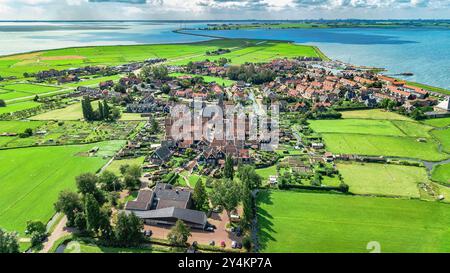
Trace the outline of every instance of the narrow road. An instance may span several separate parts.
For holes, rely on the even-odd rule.
[[[53,246],[56,241],[64,236],[72,234],[74,231],[74,229],[66,227],[67,222],[67,218],[65,215],[58,224],[53,232],[43,244],[43,249],[39,252],[42,253],[48,253]]]

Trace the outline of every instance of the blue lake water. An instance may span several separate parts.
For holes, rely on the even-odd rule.
[[[409,28],[375,29],[349,28],[351,29],[314,29],[248,30],[200,31],[194,32],[233,38],[251,38],[285,40],[293,41],[298,43],[318,46],[330,58],[359,65],[380,67],[388,69],[387,74],[397,74],[407,72],[413,72],[414,76],[402,78],[450,89],[450,29],[413,29]]]
[[[407,28],[373,29],[352,28],[350,29],[274,29],[209,31],[190,31],[192,32],[232,38],[249,38],[287,40],[303,44],[316,45],[330,58],[359,65],[382,67],[388,69],[387,74],[396,74],[406,72],[412,72],[415,76],[403,78],[411,80],[450,89],[450,29],[411,29]],[[206,23],[179,23],[167,22],[163,23],[141,22],[26,22],[22,23],[12,22],[0,22],[0,55],[38,50],[79,46],[112,45],[195,42],[207,40],[210,38],[178,34],[171,32],[181,27],[204,27]]]

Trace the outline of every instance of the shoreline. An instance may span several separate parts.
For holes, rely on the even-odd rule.
[[[263,39],[239,38],[230,38],[221,36],[184,32],[190,29],[176,29],[171,32],[181,35],[187,35],[192,36],[210,38],[203,41],[186,42],[160,43],[127,44],[107,45],[74,46],[72,47],[65,47],[49,49],[37,50],[29,51],[20,53],[16,53],[4,55],[0,55],[0,60],[23,55],[31,54],[44,53],[50,51],[56,51],[70,49],[78,49],[93,48],[102,47],[106,48],[119,47],[137,47],[157,45],[192,45],[204,43],[211,41],[218,40],[226,40],[269,41],[283,43],[290,43],[303,46],[308,46],[314,49],[318,56],[324,61],[334,61],[324,53],[318,46],[312,45],[306,45],[289,40]],[[450,89],[442,88],[444,87],[430,85],[426,83],[412,82],[406,79],[398,78],[405,81],[406,81],[410,84],[416,86],[424,88],[429,88],[429,90],[434,92],[439,93],[445,96],[450,96]],[[349,64],[362,69],[367,66],[360,66]]]

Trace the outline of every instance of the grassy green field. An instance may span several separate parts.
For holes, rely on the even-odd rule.
[[[338,120],[314,120],[310,121],[310,127],[316,132],[321,134],[327,146],[327,150],[337,154],[352,154],[374,156],[386,156],[412,158],[434,161],[446,159],[449,155],[439,152],[439,143],[429,134],[433,127],[429,125],[407,120],[393,120],[394,116],[387,114],[391,117],[390,120],[378,119],[370,119],[350,118]],[[356,112],[352,113],[352,117],[372,117],[383,118],[384,113],[370,111],[369,113],[361,112]],[[431,132],[445,145],[445,131],[439,132],[442,136],[435,134],[436,130]],[[426,141],[418,141],[423,138]]]
[[[446,118],[427,119],[422,122],[428,125],[436,127],[441,128],[445,127],[450,126],[450,117],[448,117]]]
[[[344,119],[369,119],[390,120],[410,120],[408,117],[392,112],[387,111],[379,109],[373,109],[369,110],[365,110],[345,111],[341,112]]]
[[[107,253],[111,254],[118,253],[160,253],[170,252],[169,248],[165,249],[161,247],[151,248],[150,247],[146,248],[122,248],[104,247],[85,243],[76,241],[73,241],[69,243],[63,253],[91,253],[89,254],[98,253]]]
[[[448,128],[444,130],[436,130],[432,131],[432,133],[439,141],[442,145],[443,152],[450,153],[450,128]]]
[[[200,76],[203,77],[204,81],[208,83],[213,82],[214,82],[220,85],[229,86],[233,85],[236,82],[231,80],[220,78],[221,77],[203,76],[204,75]],[[170,76],[173,77],[190,76],[197,76],[197,75],[182,73],[171,73]]]
[[[37,115],[30,118],[32,120],[60,120],[64,121],[79,120],[83,119],[83,115],[82,110],[81,103],[76,103],[68,106],[64,108],[54,110]],[[94,101],[92,104],[94,110],[98,109],[98,104]]]
[[[313,56],[319,56],[314,47],[297,45],[284,42],[270,41],[266,42],[259,40],[227,39],[218,39],[204,42],[184,44],[135,45],[121,46],[106,46],[60,49],[8,56],[0,58],[0,75],[5,76],[15,76],[21,78],[24,72],[32,73],[53,68],[58,69],[67,69],[73,67],[92,65],[117,65],[135,61],[140,61],[151,58],[167,58],[170,64],[182,64],[192,61],[209,59],[212,60],[224,57],[232,60],[233,63],[244,63],[249,61],[262,62],[282,57]],[[213,51],[220,48],[225,48],[232,49],[231,53],[218,56],[206,56],[206,51]]]
[[[5,107],[0,107],[0,115],[3,114],[15,112],[29,109],[37,107],[41,104],[40,103],[32,101],[28,101],[26,102],[20,102],[12,104],[7,104],[7,106]]]
[[[337,166],[339,171],[342,175],[346,184],[350,186],[350,192],[357,194],[402,196],[419,198],[420,195],[418,187],[418,183],[429,181],[425,168],[387,164],[368,164],[355,163],[351,164],[338,164]]]
[[[388,156],[395,157],[414,158],[432,161],[439,161],[448,158],[448,155],[439,152],[437,142],[431,139],[427,140],[427,143],[418,142],[416,138],[372,135],[346,134],[322,134],[327,147],[326,149],[336,154],[351,154],[373,156]]]
[[[8,230],[15,230],[23,234],[27,220],[40,220],[46,222],[51,218],[54,213],[53,205],[60,191],[75,188],[75,176],[85,172],[97,172],[108,160],[125,142],[121,141],[111,141],[87,145],[29,148],[4,150],[0,151],[0,178],[0,185],[2,189],[0,193],[0,226]],[[100,152],[94,157],[90,157],[85,154],[94,147],[100,147]]]
[[[258,200],[258,220],[260,228],[259,237],[262,252],[285,253],[309,252],[314,253],[354,252],[359,253],[368,253],[367,246],[369,242],[375,241],[380,243],[382,252],[394,253],[399,252],[450,252],[450,245],[446,242],[450,241],[450,206],[444,203],[386,198],[365,197],[330,194],[317,194],[277,191],[260,193]]]
[[[0,98],[6,101],[15,100],[22,98],[29,97],[33,97],[37,95],[53,92],[60,90],[60,88],[58,87],[42,85],[22,83],[14,83],[16,84],[11,84],[0,86],[2,90],[0,93]]]
[[[29,128],[33,130],[45,124],[44,122],[38,121],[0,121],[0,134],[3,133],[21,133],[25,131],[25,129]]]
[[[106,170],[110,171],[117,175],[117,176],[121,176],[120,167],[123,165],[142,165],[145,159],[145,157],[139,157],[137,158],[129,159],[115,160],[108,166]]]
[[[432,180],[445,184],[450,185],[450,163],[446,164],[444,164],[436,166],[433,170],[432,175]]]
[[[269,179],[270,176],[276,176],[278,172],[277,173],[277,169],[276,165],[270,167],[261,169],[256,169],[256,173],[262,177],[263,184],[267,183]]]

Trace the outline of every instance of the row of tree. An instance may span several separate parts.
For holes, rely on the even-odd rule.
[[[105,99],[102,103],[102,101],[98,101],[98,109],[96,110],[93,109],[91,101],[89,97],[84,97],[81,102],[82,106],[82,110],[84,119],[87,121],[111,121],[116,120],[121,117],[120,116],[120,110],[115,107],[110,107],[106,101]]]
[[[263,68],[259,68],[252,64],[245,64],[247,65],[236,66],[232,66],[228,69],[227,73],[228,79],[238,81],[243,81],[254,84],[261,84],[272,81],[275,79],[276,74],[272,70]]]
[[[68,221],[67,225],[76,228],[82,233],[96,237],[106,244],[121,246],[135,246],[140,244],[142,240],[142,236],[143,222],[133,214],[129,214],[122,212],[117,215],[112,216],[112,207],[116,204],[117,192],[125,185],[135,188],[141,174],[140,168],[128,167],[121,168],[124,175],[124,182],[121,182],[119,178],[110,172],[105,171],[99,176],[90,173],[82,174],[76,178],[78,192],[66,191],[61,192],[55,205],[56,211],[64,213],[67,217]],[[129,180],[133,182],[126,182]]]

